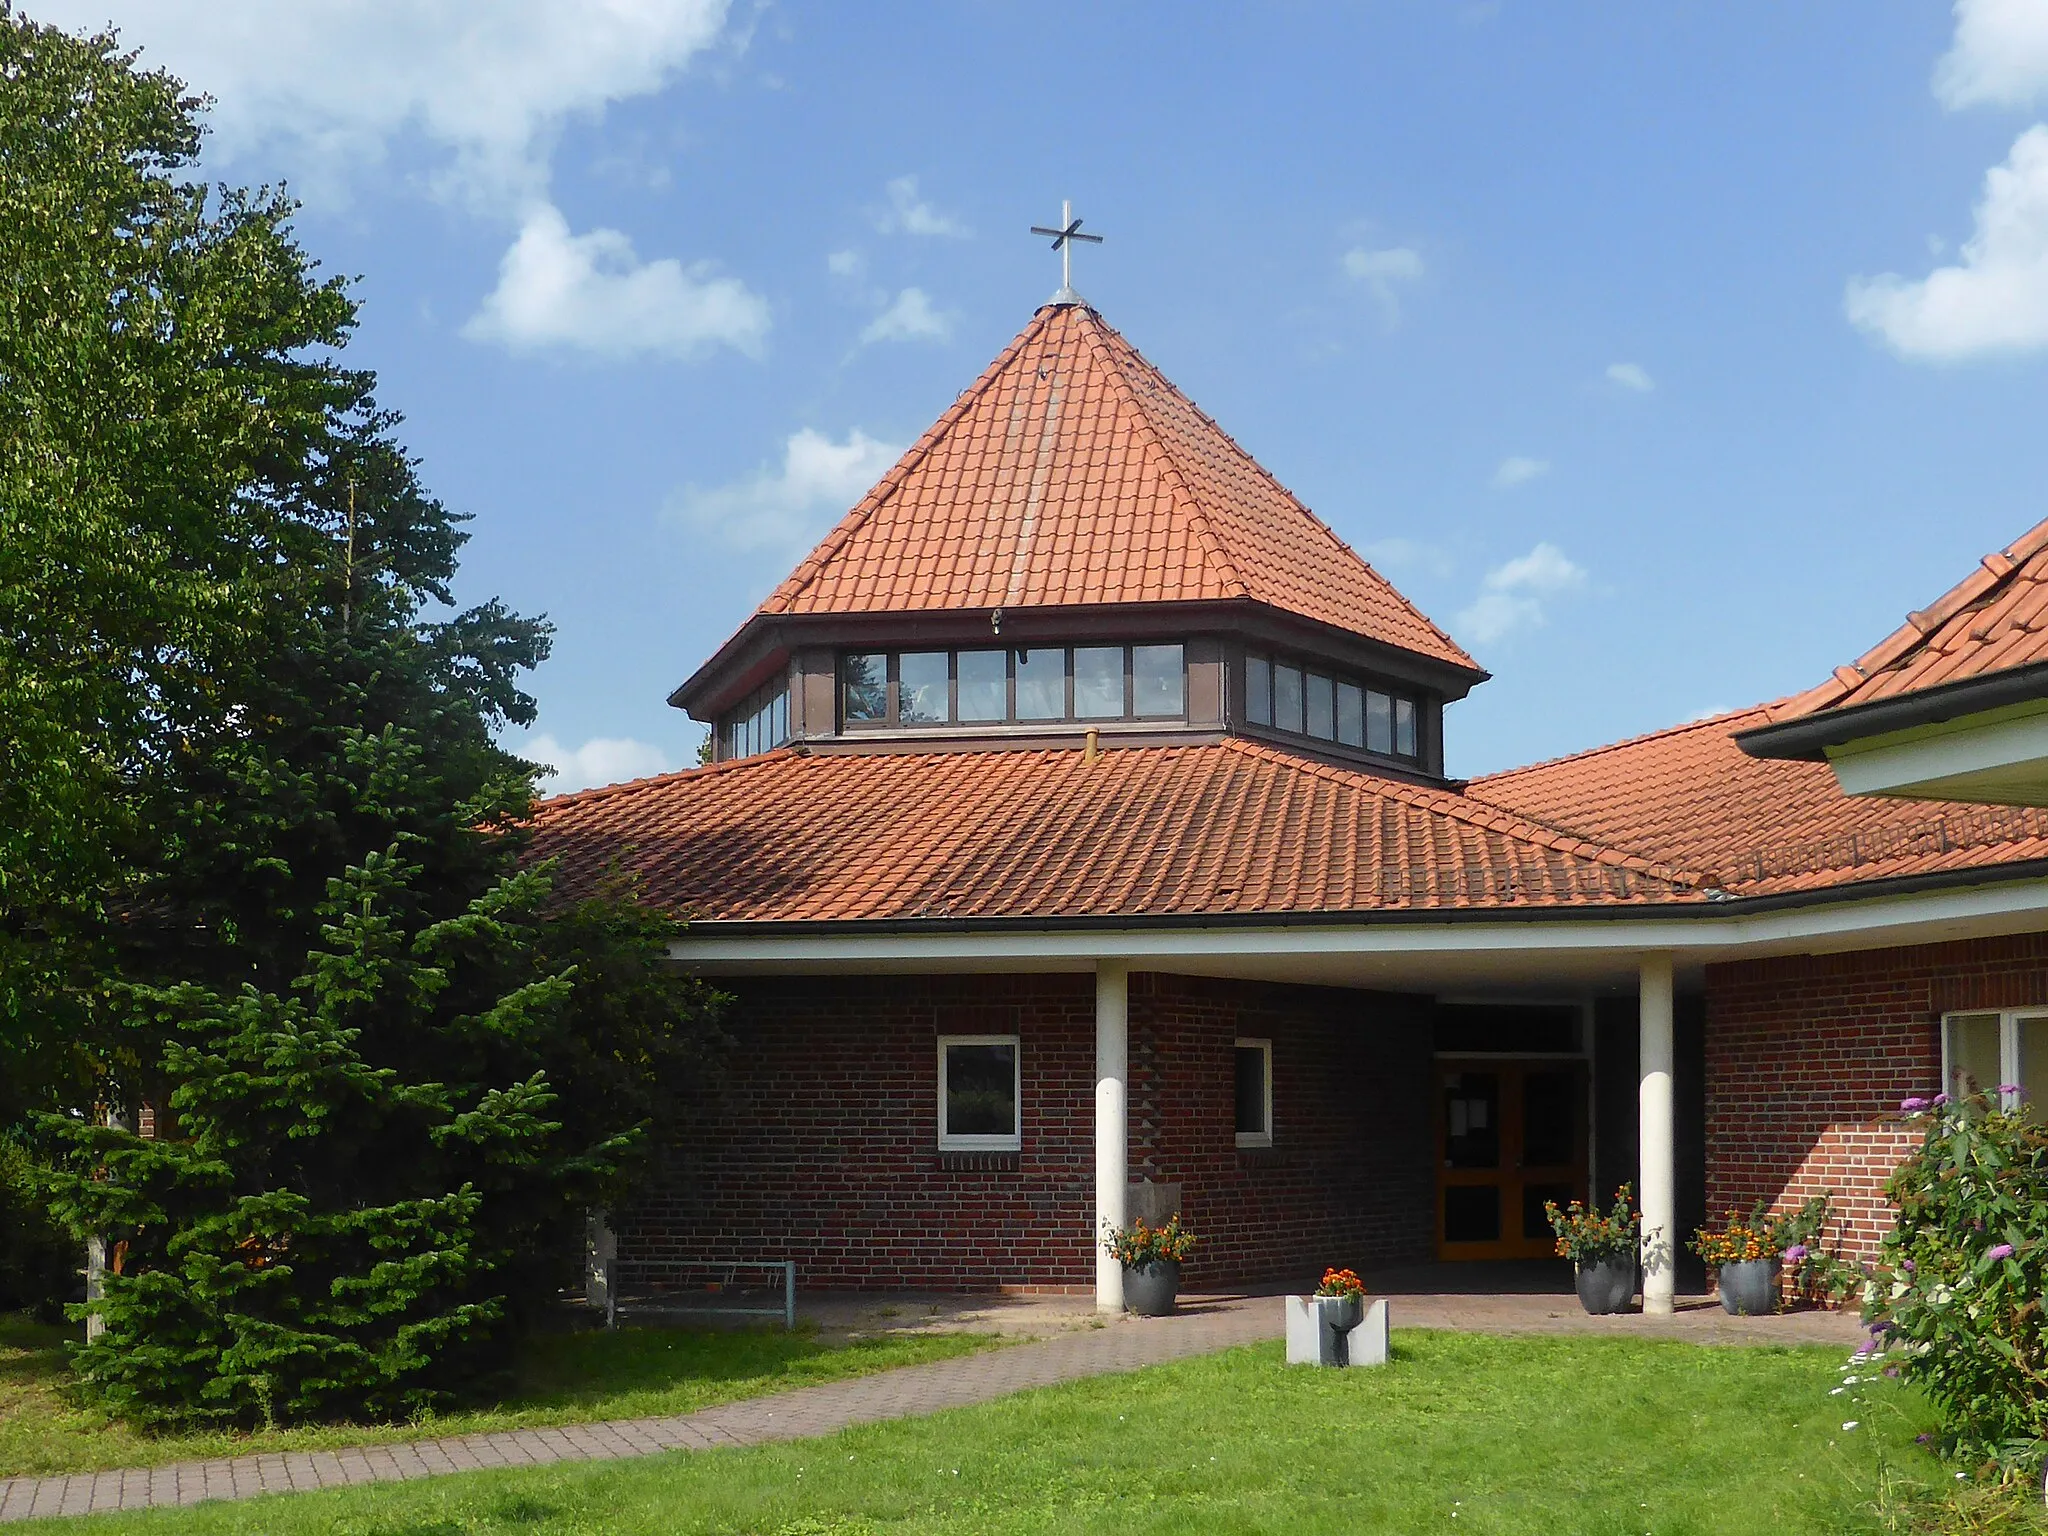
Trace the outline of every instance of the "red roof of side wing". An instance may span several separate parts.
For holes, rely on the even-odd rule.
[[[1044,307],[982,375],[765,601],[759,615],[839,614],[1248,599],[1477,673],[1473,660],[1263,469],[1090,308],[1066,303]]]

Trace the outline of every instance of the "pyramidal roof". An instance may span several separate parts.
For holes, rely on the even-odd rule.
[[[760,616],[1248,599],[1477,673],[1476,663],[1271,476],[1092,309],[1074,302],[1044,306],[988,368],[762,604]]]

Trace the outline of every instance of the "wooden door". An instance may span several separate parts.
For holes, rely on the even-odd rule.
[[[1442,1059],[1437,1062],[1437,1252],[1443,1259],[1536,1258],[1553,1255],[1553,1235],[1543,1205],[1587,1197],[1587,1075],[1584,1062],[1573,1060]]]

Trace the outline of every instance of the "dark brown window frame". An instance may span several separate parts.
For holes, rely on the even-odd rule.
[[[1024,646],[952,646],[845,649],[836,654],[834,680],[838,718],[842,732],[913,731],[956,733],[998,729],[1059,728],[1105,724],[1168,724],[1186,722],[1189,687],[1186,639],[1155,639],[1091,644],[1083,642]],[[1079,716],[1076,712],[1075,652],[1087,650],[1118,650],[1122,651],[1123,709],[1119,714]],[[947,718],[942,721],[902,721],[901,658],[905,655],[944,654],[947,658]],[[999,719],[961,719],[959,711],[959,659],[962,653],[999,651],[1004,657],[1004,716]],[[1043,651],[1058,652],[1062,658],[1063,712],[1060,716],[1020,717],[1017,711],[1017,655],[1020,651],[1027,654]],[[1136,650],[1170,646],[1180,652],[1180,709],[1172,714],[1137,714]],[[884,714],[880,719],[856,718],[848,715],[847,661],[856,656],[880,656],[884,662]]]

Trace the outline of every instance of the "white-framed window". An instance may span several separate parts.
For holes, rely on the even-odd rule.
[[[1272,1147],[1273,1141],[1272,1043],[1269,1039],[1239,1038],[1235,1042],[1234,1060],[1235,1068],[1235,1145],[1241,1148]]]
[[[1997,1098],[2007,1110],[2023,1104],[2034,1106],[2039,1113],[2048,1114],[2048,1008],[1969,1011],[1947,1014],[1942,1021],[1943,1089],[1953,1096],[1980,1093]]]
[[[1019,1037],[1012,1035],[948,1035],[938,1039],[938,1143],[941,1150],[978,1151],[1015,1151],[1021,1147],[1021,1082]]]

